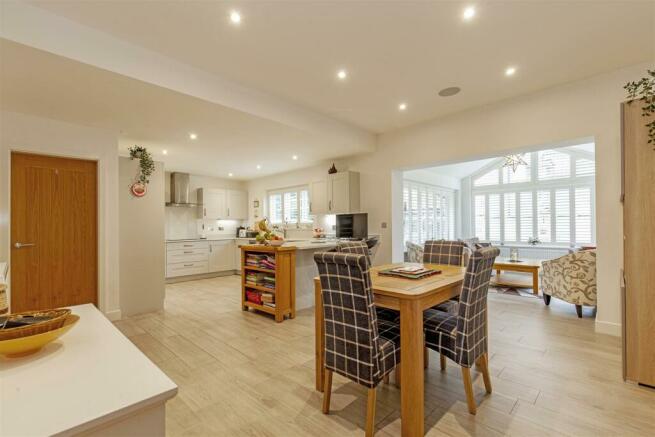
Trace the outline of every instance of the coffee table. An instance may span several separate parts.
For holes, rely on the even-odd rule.
[[[491,285],[504,286],[515,288],[532,288],[535,295],[539,295],[539,270],[542,264],[542,260],[538,259],[528,259],[524,258],[517,262],[512,262],[508,257],[497,257],[493,267],[496,271],[496,275],[491,278]],[[520,272],[532,274],[532,282],[528,279],[517,278],[517,275],[503,275],[502,271],[509,272]]]

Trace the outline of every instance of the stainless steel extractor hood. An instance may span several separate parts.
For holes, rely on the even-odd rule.
[[[166,206],[183,207],[195,207],[199,204],[189,202],[190,191],[189,186],[189,174],[185,173],[173,172],[170,179],[170,202],[166,202]]]

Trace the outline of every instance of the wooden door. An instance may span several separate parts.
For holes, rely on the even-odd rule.
[[[648,130],[644,125],[649,120],[641,116],[641,101],[635,101],[631,105],[623,104],[623,158],[624,208],[623,212],[624,228],[625,323],[624,339],[626,378],[644,384],[655,386],[655,345],[653,334],[655,330],[655,262],[653,256],[655,248],[655,151],[652,144],[648,144]]]
[[[11,308],[12,312],[43,309],[90,303],[97,304],[97,163],[93,161],[53,157],[21,153],[11,153]]]

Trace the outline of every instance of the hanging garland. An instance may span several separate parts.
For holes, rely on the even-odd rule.
[[[130,188],[133,195],[137,197],[141,197],[145,195],[147,190],[146,186],[149,182],[149,178],[155,169],[155,165],[151,155],[145,147],[135,146],[129,148],[130,157],[132,160],[137,159],[139,160],[139,170],[135,178],[135,181]]]
[[[647,70],[648,76],[640,79],[639,81],[633,82],[628,82],[624,87],[628,94],[627,98],[630,105],[634,100],[639,100],[643,101],[642,112],[642,117],[649,117],[655,113],[655,70]],[[648,129],[648,144],[653,144],[655,149],[655,120],[645,124]]]

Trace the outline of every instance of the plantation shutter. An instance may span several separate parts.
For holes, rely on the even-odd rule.
[[[538,178],[540,181],[557,179],[570,177],[570,168],[571,160],[570,155],[553,150],[544,150],[538,152]]]
[[[575,238],[577,243],[592,243],[592,206],[591,189],[587,187],[575,188]]]
[[[282,213],[282,196],[281,192],[276,194],[271,194],[269,197],[269,219],[272,224],[278,224],[283,222]]]
[[[570,189],[557,189],[555,192],[555,236],[556,242],[567,243],[571,243],[571,237],[570,202],[569,195],[570,197]]]
[[[481,240],[486,240],[486,214],[485,195],[476,195],[474,199],[474,216],[475,232],[475,236]]]
[[[538,237],[541,242],[551,242],[551,200],[550,191],[539,190],[541,191],[537,191],[537,229]]]
[[[451,225],[451,218],[454,214],[451,206],[454,201],[453,191],[445,188],[409,181],[404,181],[403,192],[404,216],[405,241],[409,241],[422,245],[426,240],[437,239],[453,239],[453,234],[449,231],[455,227]]]
[[[505,193],[503,201],[504,219],[504,236],[503,241],[508,241],[512,242],[517,241],[517,234],[516,197],[516,193]]]
[[[520,217],[520,241],[526,242],[535,236],[533,226],[533,192],[520,192],[519,197],[520,209],[519,213]]]
[[[576,177],[590,176],[595,174],[595,163],[594,161],[582,158],[580,158],[575,160],[575,171]]]
[[[490,241],[501,241],[501,215],[500,194],[491,194],[488,196],[489,220],[489,237],[488,237]]]

